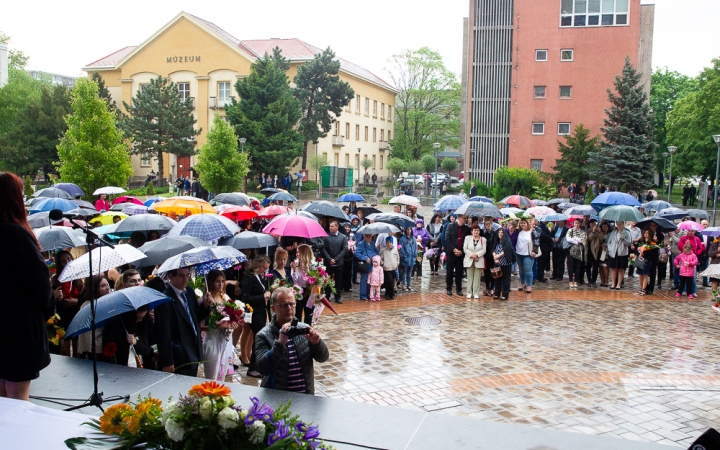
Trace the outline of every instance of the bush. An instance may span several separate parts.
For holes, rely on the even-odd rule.
[[[545,179],[539,171],[525,168],[513,167],[500,167],[495,171],[493,189],[493,198],[499,201],[507,196],[517,194],[525,196],[532,196],[534,192],[534,187],[546,184]]]
[[[31,178],[28,176],[26,176],[24,182],[24,194],[29,198],[31,197],[34,192],[31,185]]]
[[[302,186],[302,190],[305,191],[312,191],[317,190],[319,189],[319,185],[317,182],[313,181],[304,181]]]
[[[381,202],[381,204],[387,205],[391,199],[391,197],[384,197]]]
[[[373,188],[366,187],[362,190],[361,194],[364,195],[374,195],[375,191]]]
[[[477,189],[477,195],[492,198],[492,188],[486,184],[476,179],[469,181],[465,181],[460,184],[460,188],[465,190],[465,193],[470,197],[471,182],[474,182]]]
[[[145,188],[145,194],[149,196],[151,196],[155,194],[154,182],[150,181]]]

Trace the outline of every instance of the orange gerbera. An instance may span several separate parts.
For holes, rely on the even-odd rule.
[[[124,423],[124,419],[133,415],[133,409],[130,405],[124,404],[119,404],[113,405],[106,409],[100,419],[100,428],[102,432],[108,435],[118,435],[122,434],[125,428]]]
[[[210,381],[195,385],[194,385],[188,393],[190,395],[194,395],[202,397],[205,396],[213,396],[215,397],[228,396],[231,394],[231,390],[227,387],[214,381]]]

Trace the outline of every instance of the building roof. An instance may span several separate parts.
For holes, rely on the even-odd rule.
[[[233,36],[213,23],[182,11],[176,18],[185,17],[200,24],[208,30],[234,47],[238,48],[244,53],[260,58],[266,53],[271,54],[274,47],[279,47],[282,51],[283,56],[294,62],[312,60],[316,54],[320,54],[323,50],[296,38],[280,39],[241,40]],[[341,70],[395,92],[396,90],[393,86],[371,72],[351,62],[336,56],[341,65]],[[137,46],[128,46],[85,66],[86,69],[95,68],[111,68],[124,59],[132,52],[140,48]],[[173,19],[165,28],[170,26],[177,20]]]

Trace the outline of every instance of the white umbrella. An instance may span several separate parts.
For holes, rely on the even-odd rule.
[[[109,269],[121,266],[144,258],[147,255],[128,244],[120,244],[114,248],[106,247],[98,247],[69,263],[62,272],[58,281],[63,282],[90,277],[89,257],[92,253],[93,268],[92,266],[92,275],[96,275]]]
[[[391,199],[388,204],[401,204],[409,206],[420,207],[421,205],[420,201],[416,198],[411,196],[405,195],[401,195]]]
[[[107,186],[98,189],[94,191],[93,195],[108,194],[113,194],[126,193],[125,189],[119,187],[111,186]]]

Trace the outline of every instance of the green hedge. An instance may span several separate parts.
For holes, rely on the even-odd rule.
[[[302,189],[305,191],[309,191],[318,190],[319,186],[318,182],[312,181],[305,181],[304,183],[303,181]]]

